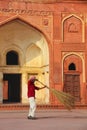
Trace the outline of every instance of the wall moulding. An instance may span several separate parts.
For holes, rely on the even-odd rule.
[[[24,2],[37,3],[51,3],[64,2],[86,2],[86,0],[8,0],[11,1]]]
[[[8,13],[12,14],[13,13],[18,14],[22,15],[20,14],[25,14],[33,16],[35,15],[36,16],[44,16],[53,15],[53,11],[47,11],[41,10],[43,11],[33,10],[28,10],[16,9],[12,9],[2,8],[4,9],[0,8],[0,13],[4,13],[7,14],[5,13],[10,14]]]
[[[72,13],[64,12],[62,13],[61,14],[62,19],[65,19],[72,16],[79,18],[81,18],[83,21],[85,16],[83,15],[85,14],[79,13]]]

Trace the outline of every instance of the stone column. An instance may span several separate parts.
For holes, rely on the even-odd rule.
[[[0,103],[3,103],[3,74],[4,73],[0,72]]]
[[[24,72],[23,74],[22,72],[22,88],[21,101],[23,103],[28,103],[27,92],[27,86],[28,74]]]
[[[46,85],[49,87],[50,87],[49,84],[49,72],[47,70],[44,74],[45,84]],[[48,100],[50,100],[49,97],[49,89],[46,88],[45,92],[46,91],[45,95],[46,93],[45,101],[47,105],[50,101]]]

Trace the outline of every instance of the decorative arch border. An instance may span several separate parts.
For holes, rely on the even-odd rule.
[[[16,45],[9,45],[11,46],[6,46],[6,48],[2,50],[1,59],[5,59],[1,61],[3,61],[2,65],[6,66],[6,55],[8,52],[13,50],[14,51],[18,53],[19,59],[19,65],[23,65],[24,63],[24,57],[23,50],[21,49]],[[21,61],[21,59],[22,59],[22,60]]]
[[[20,15],[15,15],[13,16],[9,16],[9,18],[7,18],[4,20],[0,22],[0,26],[1,26],[13,20],[18,19],[24,22],[37,30],[44,36],[47,41],[49,48],[50,46],[49,42],[50,44],[50,39],[42,29],[38,28],[38,26],[37,26],[34,24],[33,24],[28,20],[22,16]]]
[[[64,27],[64,21],[69,18],[73,16],[79,19],[82,23],[82,35],[83,33],[82,38],[82,42],[85,42],[85,31],[84,26],[85,26],[84,22],[80,17],[75,14],[71,14],[63,18],[62,23],[62,43],[64,40],[64,35],[63,31]]]
[[[83,71],[82,75],[83,79],[82,77],[84,83],[86,79],[85,78],[85,63],[84,58],[81,52],[81,55],[80,53],[72,52],[68,53],[67,51],[67,54],[64,55],[62,59],[62,83],[63,81],[63,74],[64,72],[63,67],[64,59],[69,56],[71,55],[75,55],[81,58],[82,62],[82,67]]]

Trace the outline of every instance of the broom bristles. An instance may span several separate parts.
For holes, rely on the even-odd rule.
[[[52,88],[49,88],[57,98],[68,110],[71,110],[74,106],[75,102],[75,98],[71,95],[67,93],[60,91],[57,90]]]
[[[43,85],[47,87],[45,88],[47,88],[53,92],[53,93],[62,104],[69,110],[70,110],[74,107],[75,103],[75,98],[71,95],[68,93],[62,92],[64,91],[59,91],[53,88],[50,88],[48,87],[38,80],[37,81],[39,82]]]

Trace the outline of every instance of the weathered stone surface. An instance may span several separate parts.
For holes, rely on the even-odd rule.
[[[74,0],[70,1],[66,0],[65,1],[61,0],[35,0],[0,0],[0,62],[0,70],[2,73],[2,75],[9,73],[13,74],[17,73],[22,75],[21,82],[21,102],[25,103],[27,100],[26,94],[27,92],[27,79],[29,76],[29,74],[37,74],[39,79],[44,83],[45,83],[50,87],[52,87],[62,91],[65,84],[64,76],[67,74],[72,74],[69,76],[75,75],[79,75],[80,87],[80,92],[79,90],[81,100],[80,104],[86,104],[87,102],[87,46],[87,4],[85,4],[86,1]],[[50,103],[57,103],[56,99],[46,90],[37,95],[38,103],[48,103],[50,100]],[[7,53],[14,51],[18,56],[18,65],[8,65],[6,57]],[[76,79],[75,90],[75,94],[77,94],[78,86]],[[71,81],[71,84],[67,85],[73,87],[73,81]],[[43,4],[48,3],[50,4]],[[43,92],[43,97],[42,95]],[[70,79],[69,82],[70,83]]]

